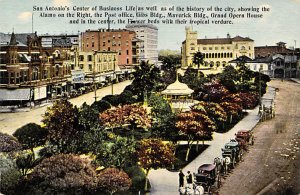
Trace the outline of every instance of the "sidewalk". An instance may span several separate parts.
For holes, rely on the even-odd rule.
[[[291,78],[290,80],[299,84],[300,84],[300,79],[296,78]]]
[[[244,129],[252,129],[256,126],[259,121],[258,112],[258,106],[252,110],[248,110],[248,115],[238,123],[230,130],[227,132],[222,134],[220,133],[213,133],[213,141],[206,141],[205,144],[211,145],[207,149],[194,160],[183,169],[184,174],[188,172],[186,171],[196,172],[198,167],[203,164],[207,163],[212,164],[215,157],[222,157],[221,150],[225,143],[229,142],[230,139],[235,137],[235,133],[239,130]],[[165,169],[161,169],[157,170],[151,170],[149,174],[149,178],[151,185],[151,194],[156,195],[170,195],[179,194],[178,189],[179,181],[178,172],[170,172]],[[263,99],[273,99],[275,96],[275,89],[268,86],[268,91],[263,97]]]

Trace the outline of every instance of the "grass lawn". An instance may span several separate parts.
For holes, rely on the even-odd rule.
[[[187,144],[179,145],[176,147],[176,152],[175,154],[176,160],[173,166],[168,168],[166,168],[170,171],[178,171],[183,168],[192,161],[206,149],[209,145],[204,144],[204,145],[201,144],[203,143],[199,141],[198,150],[197,149],[197,144],[193,144],[189,155],[188,161],[185,161],[186,154],[188,147],[188,145]]]

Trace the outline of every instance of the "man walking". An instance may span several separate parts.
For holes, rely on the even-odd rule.
[[[188,174],[187,177],[187,184],[192,184],[193,182],[193,180],[192,175],[190,171],[188,171],[187,174]]]
[[[183,170],[180,170],[179,175],[179,187],[184,187],[184,176],[185,176],[182,171]]]

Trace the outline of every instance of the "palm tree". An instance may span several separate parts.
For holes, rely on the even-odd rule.
[[[197,64],[197,69],[198,67],[197,73],[198,71],[198,75],[199,77],[199,72],[200,64],[203,65],[204,63],[204,57],[203,53],[199,52],[196,52],[193,57],[193,63],[196,64]]]

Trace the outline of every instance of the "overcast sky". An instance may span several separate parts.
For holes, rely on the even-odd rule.
[[[231,7],[260,7],[264,6],[270,8],[270,12],[265,14],[264,19],[252,20],[237,20],[231,25],[192,25],[193,29],[198,31],[198,38],[215,38],[217,37],[224,38],[228,32],[231,36],[239,35],[245,37],[249,37],[254,40],[256,46],[269,45],[273,45],[280,41],[286,42],[288,47],[295,45],[295,39],[298,48],[300,45],[300,0],[287,0],[283,1],[275,0],[190,0],[186,2],[181,0],[152,0],[150,1],[140,0],[52,0],[0,0],[0,32],[11,33],[14,28],[15,33],[32,32],[32,16],[33,6],[63,6],[67,5],[71,8],[74,6],[114,6],[131,5],[136,6],[149,6],[153,5],[164,6],[189,6],[206,7],[210,6]],[[62,33],[75,34],[79,31],[83,31],[87,29],[92,29],[107,28],[107,25],[81,25],[68,24],[68,18],[43,18],[39,17],[36,11],[33,16],[34,30],[41,34],[49,33],[50,34],[58,34]],[[158,43],[159,49],[167,49],[180,50],[181,43],[185,38],[185,25],[169,25],[159,24]],[[110,28],[124,28],[126,25],[115,24]]]

